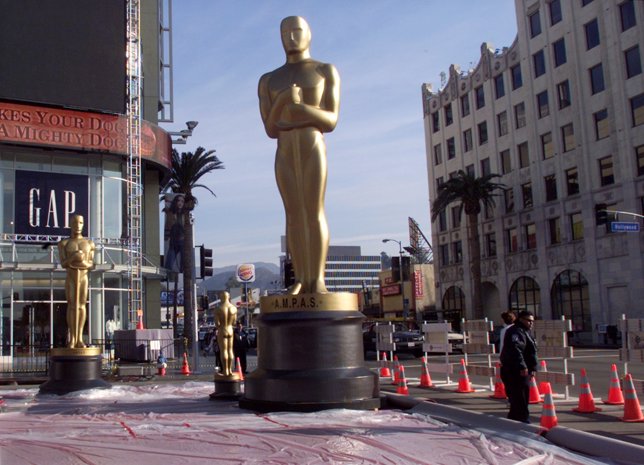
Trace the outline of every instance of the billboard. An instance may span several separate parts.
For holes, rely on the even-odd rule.
[[[0,99],[34,102],[80,109],[124,114],[126,101],[126,15],[125,0],[0,0],[0,85]]]
[[[16,170],[15,175],[15,223],[14,230],[16,234],[53,235],[69,235],[70,217],[76,213],[84,216],[86,226],[84,234],[89,236],[89,181],[87,176]]]
[[[170,271],[178,273],[183,272],[183,248],[185,236],[185,222],[189,213],[185,207],[185,194],[169,193],[164,196],[165,205],[163,209],[164,215],[164,268]]]

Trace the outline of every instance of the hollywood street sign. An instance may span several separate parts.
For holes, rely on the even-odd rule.
[[[640,232],[640,224],[635,222],[611,222],[611,232]]]

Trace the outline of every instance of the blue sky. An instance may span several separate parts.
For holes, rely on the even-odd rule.
[[[284,64],[285,58],[279,35],[279,21],[289,15],[304,16],[312,29],[312,58],[335,65],[341,77],[340,119],[335,131],[325,135],[329,170],[326,203],[332,245],[360,245],[364,254],[398,254],[397,244],[382,244],[382,238],[393,238],[409,245],[407,217],[412,216],[430,238],[429,202],[422,113],[421,84],[432,83],[435,91],[440,85],[440,72],[447,72],[452,62],[466,70],[478,62],[483,41],[498,49],[512,44],[517,32],[513,0],[325,0],[297,1],[277,0],[173,0],[174,96],[174,123],[164,125],[166,130],[182,130],[186,120],[200,121],[187,144],[174,146],[180,151],[192,151],[199,146],[214,150],[227,167],[205,178],[204,182],[216,192],[216,199],[204,190],[198,191],[199,204],[195,212],[196,243],[214,249],[214,267],[261,261],[279,263],[280,237],[284,231],[284,211],[274,178],[275,141],[266,137],[258,110],[257,87],[259,76]]]

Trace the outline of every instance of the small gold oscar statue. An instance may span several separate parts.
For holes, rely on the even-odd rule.
[[[222,399],[234,397],[238,397],[241,393],[239,374],[234,372],[235,355],[233,350],[234,328],[237,318],[237,308],[230,301],[230,294],[225,291],[219,292],[220,304],[215,311],[215,323],[217,331],[217,340],[219,347],[222,366],[221,373],[215,373],[215,392],[209,397],[212,399]]]

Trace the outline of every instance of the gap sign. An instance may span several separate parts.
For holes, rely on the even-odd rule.
[[[635,222],[611,222],[611,232],[640,232],[640,224]]]

